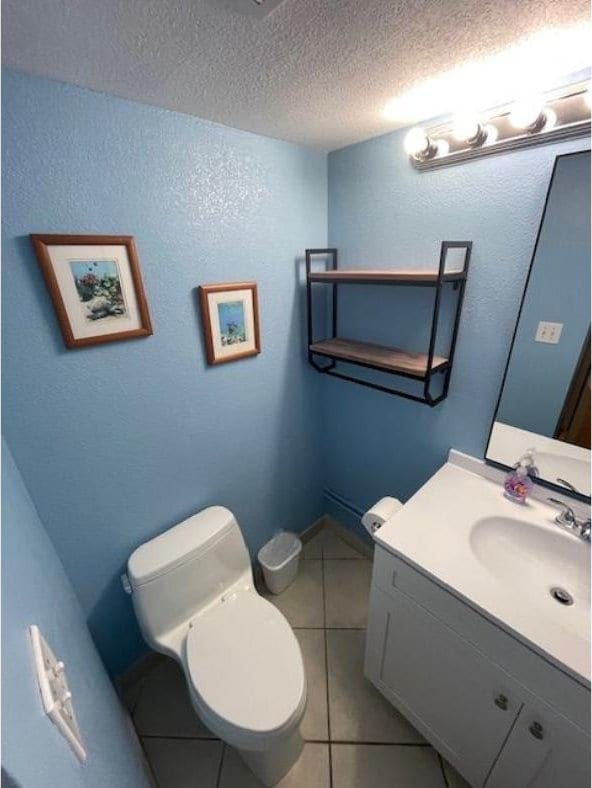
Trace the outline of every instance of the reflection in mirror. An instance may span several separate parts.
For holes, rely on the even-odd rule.
[[[486,459],[512,467],[529,448],[535,448],[535,460],[539,478],[590,497],[590,163],[590,151],[559,156],[555,163],[542,220],[487,450]]]

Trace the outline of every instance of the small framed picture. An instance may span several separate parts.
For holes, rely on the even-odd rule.
[[[55,309],[66,347],[73,348],[152,335],[152,328],[134,240],[131,236],[43,235],[35,234],[30,236]]]
[[[201,312],[208,364],[219,364],[259,354],[260,348],[257,285],[252,282],[205,285],[199,288]]]

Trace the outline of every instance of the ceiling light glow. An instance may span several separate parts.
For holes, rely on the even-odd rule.
[[[481,127],[478,121],[473,117],[469,115],[465,115],[463,116],[458,116],[455,120],[453,133],[456,140],[462,142],[471,140],[477,137],[480,133]]]
[[[435,141],[436,151],[436,156],[440,157],[444,157],[448,154],[450,150],[450,146],[448,141],[444,139],[439,139]]]
[[[544,91],[555,87],[565,75],[574,73],[590,66],[591,62],[590,37],[590,24],[584,24],[569,28],[546,28],[516,44],[481,60],[468,62],[421,83],[389,101],[384,108],[384,117],[400,125],[411,125],[426,118],[432,118],[465,108],[474,112],[504,103],[517,95]]]
[[[542,129],[547,120],[543,98],[539,96],[531,96],[518,100],[513,107],[510,116],[510,121],[515,128],[520,130],[535,131]]]
[[[543,96],[534,93],[526,96],[511,105],[507,103],[481,112],[479,116],[467,113],[456,116],[455,120],[437,121],[422,128],[414,127],[407,132],[404,143],[411,165],[421,171],[441,166],[446,163],[454,164],[490,154],[495,150],[504,151],[540,144],[551,139],[555,141],[590,135],[590,112],[586,105],[586,91],[590,90],[589,83],[580,79],[559,87]]]
[[[557,121],[557,116],[554,110],[547,107],[544,112],[545,116],[545,122],[543,127],[543,131],[548,131],[552,129],[556,125]]]
[[[409,155],[417,158],[426,157],[430,154],[430,149],[433,147],[431,141],[422,128],[417,127],[411,129],[406,136],[404,142],[404,150]]]
[[[459,115],[455,120],[453,130],[453,136],[455,140],[472,145],[479,144],[484,141],[485,131],[480,122],[473,115]]]
[[[486,124],[483,130],[485,135],[485,138],[483,144],[485,146],[495,143],[499,135],[498,129],[495,125],[491,124]]]

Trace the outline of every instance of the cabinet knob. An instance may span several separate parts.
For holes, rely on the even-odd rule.
[[[533,737],[541,741],[544,737],[544,733],[542,725],[538,722],[535,721],[530,725],[529,730]]]
[[[500,693],[494,700],[495,705],[499,708],[503,710],[508,710],[508,700],[506,696]]]

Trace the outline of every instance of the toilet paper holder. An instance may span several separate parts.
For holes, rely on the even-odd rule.
[[[363,526],[369,534],[373,537],[377,530],[381,528],[384,523],[403,507],[402,502],[394,497],[386,496],[378,501],[362,516],[361,521]]]

